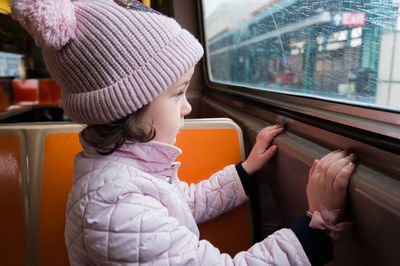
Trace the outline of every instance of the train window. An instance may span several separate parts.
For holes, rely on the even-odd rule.
[[[400,138],[400,59],[400,0],[385,1],[377,0],[306,0],[202,0],[203,39],[206,49],[206,65],[210,86],[231,93],[274,104],[273,100],[282,100],[274,105],[286,105],[289,109],[331,120],[394,138],[398,143]],[[344,116],[354,114],[358,120]],[[336,111],[336,116],[331,114]]]
[[[331,0],[293,1],[259,0],[255,1],[239,0],[203,0],[205,31],[210,81],[245,86],[260,90],[268,90],[297,95],[303,95],[342,102],[350,102],[358,105],[371,106],[398,111],[400,107],[400,60],[395,60],[400,54],[400,33],[399,0],[387,1],[343,1]]]

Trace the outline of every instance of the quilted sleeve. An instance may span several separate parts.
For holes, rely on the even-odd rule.
[[[307,258],[299,242],[291,230],[287,229],[280,230],[263,241],[252,246],[248,251],[240,252],[233,258],[226,254],[221,254],[219,250],[206,240],[199,240],[197,236],[186,227],[179,224],[178,220],[168,215],[168,211],[160,201],[148,195],[129,193],[120,197],[116,203],[108,204],[103,201],[93,201],[88,205],[84,221],[84,239],[85,247],[92,261],[97,265],[116,265],[137,264],[162,265],[286,265],[309,265]]]
[[[218,216],[221,214],[234,208],[246,201],[247,197],[235,167],[234,165],[230,165],[214,174],[208,179],[202,181],[197,184],[191,184],[189,185],[185,182],[179,182],[178,187],[185,195],[188,200],[188,204],[190,207],[196,222],[199,223],[209,220]]]

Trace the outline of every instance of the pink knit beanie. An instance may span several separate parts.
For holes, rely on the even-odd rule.
[[[150,102],[159,94],[165,90],[197,63],[203,55],[202,46],[189,32],[181,28],[175,20],[159,13],[133,0],[11,0],[13,18],[19,21],[34,38],[37,45],[41,46],[46,66],[52,77],[62,88],[62,99],[65,112],[75,121],[88,124],[103,124],[127,116]]]

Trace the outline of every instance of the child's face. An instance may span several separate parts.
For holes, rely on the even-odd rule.
[[[184,116],[189,114],[192,109],[186,98],[186,92],[190,81],[194,71],[194,68],[192,68],[165,91],[159,95],[145,108],[141,121],[143,126],[148,126],[153,125],[156,131],[156,135],[154,140],[170,144],[174,144],[176,140],[176,137],[183,125],[184,121]]]

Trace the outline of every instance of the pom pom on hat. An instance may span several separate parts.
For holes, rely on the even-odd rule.
[[[69,0],[12,0],[11,3],[12,17],[20,22],[23,27],[33,36],[37,45],[43,47],[59,50],[75,35],[76,24],[76,20],[73,3]]]

